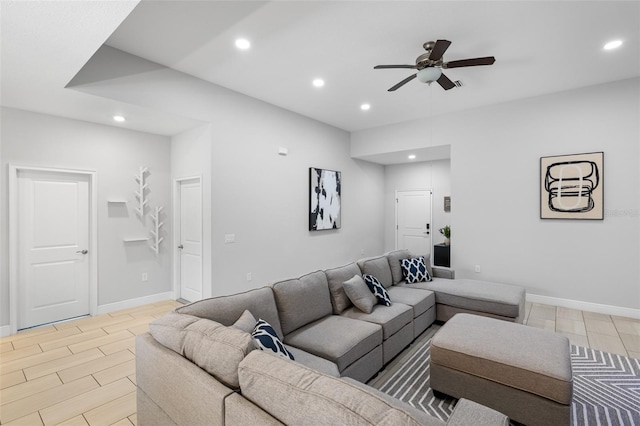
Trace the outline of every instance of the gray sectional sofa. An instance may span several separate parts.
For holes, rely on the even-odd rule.
[[[468,312],[520,322],[524,313],[525,292],[521,287],[467,280],[456,280],[452,270],[433,267],[433,281],[406,284],[400,266],[400,260],[413,256],[407,250],[400,250],[335,268],[315,272],[242,293],[202,300],[179,308],[149,325],[151,332],[137,337],[136,352],[139,425],[258,424],[446,424],[363,384],[377,373],[437,319],[445,321],[456,312]],[[279,357],[268,351],[254,351],[251,335],[239,324],[247,314],[253,319],[263,319],[269,323],[286,349],[294,356],[295,362]],[[390,306],[374,305],[364,310],[354,306],[348,280],[357,279],[364,274],[374,275],[386,289],[392,302]],[[474,419],[473,425],[507,424],[506,417],[488,408],[468,401],[460,402],[448,424],[468,424],[463,419]]]

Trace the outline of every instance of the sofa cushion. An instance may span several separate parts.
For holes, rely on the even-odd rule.
[[[401,264],[402,272],[406,282],[410,284],[418,282],[430,281],[432,280],[432,276],[427,270],[424,256],[419,256],[421,257],[402,259]]]
[[[256,349],[271,351],[279,356],[293,360],[294,358],[281,341],[269,323],[261,319],[259,319],[254,328],[252,335]]]
[[[301,349],[288,345],[284,345],[287,349],[294,357],[296,362],[320,372],[326,374],[336,377],[341,377],[340,372],[336,364],[328,360],[312,354]]]
[[[249,334],[241,330],[231,327],[227,327],[213,321],[192,316],[171,312],[149,323],[149,328],[154,339],[164,346],[183,356],[227,385],[234,388],[239,387],[237,372],[238,365],[246,355],[254,349],[253,340]]]
[[[412,410],[405,410],[405,404],[398,400],[393,401],[338,378],[325,375],[295,363],[289,363],[276,357],[257,352],[247,357],[239,367],[241,391],[244,396],[285,424],[298,425],[354,425],[358,424],[379,425],[441,425],[437,422],[429,423],[427,414],[421,415]]]
[[[354,320],[343,316],[331,315],[307,325],[287,335],[285,339],[285,343],[331,361],[337,365],[340,372],[357,360],[381,344],[383,336],[381,326],[367,322]],[[352,307],[355,311],[362,312]]]
[[[412,257],[411,251],[405,249],[388,252],[386,256],[388,261],[392,276],[392,284],[395,285],[404,280],[404,276],[403,276],[400,263],[401,259]]]
[[[324,271],[326,275],[330,292],[330,296],[334,314],[338,315],[348,307],[352,306],[352,304],[345,292],[343,287],[343,283],[351,278],[355,275],[361,275],[360,269],[356,263],[352,263],[341,267],[330,269]]]
[[[348,309],[343,312],[342,316],[349,318],[381,325],[383,332],[383,339],[386,340],[400,330],[406,325],[412,322],[414,317],[412,307],[401,303],[394,303],[390,306],[385,306],[377,305],[369,315],[353,307]]]
[[[382,285],[386,288],[392,286],[393,282],[392,273],[390,267],[389,262],[386,256],[382,256],[370,259],[362,261],[361,265],[362,275],[366,274],[371,275],[376,277]]]
[[[323,271],[318,271],[299,278],[276,283],[272,285],[281,324],[282,331],[285,335],[309,323],[328,315],[332,315],[332,308],[328,284],[326,276]]]
[[[248,333],[252,333],[256,325],[257,321],[250,311],[245,310],[241,316],[236,321],[232,326]]]
[[[271,287],[263,287],[236,294],[205,299],[177,308],[176,312],[209,319],[220,323],[226,326],[233,325],[236,320],[240,317],[245,310],[249,310],[256,318],[262,318],[270,323],[281,339],[283,335],[273,292]]]
[[[366,313],[370,313],[378,302],[377,298],[373,294],[360,275],[356,275],[343,283],[344,290],[349,298],[356,308]]]
[[[394,302],[398,302],[413,307],[413,316],[415,318],[422,314],[435,305],[435,295],[432,291],[403,287],[394,286],[387,289],[390,297]]]
[[[525,291],[523,287],[498,283],[465,279],[457,279],[453,280],[436,278],[431,282],[426,283],[406,284],[407,288],[422,285],[427,289],[435,292],[437,303],[473,311],[488,313],[513,318],[518,318],[525,299]]]
[[[391,306],[391,300],[388,293],[384,287],[375,276],[364,274],[363,277],[364,281],[370,290],[377,299],[379,304],[382,304],[386,306]]]

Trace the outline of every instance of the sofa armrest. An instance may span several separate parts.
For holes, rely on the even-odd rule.
[[[148,402],[137,410],[138,425],[145,426],[158,425],[158,419],[163,419],[160,424],[170,424],[169,420],[178,425],[224,424],[224,399],[234,392],[219,382],[215,378],[182,356],[158,343],[148,332],[136,337],[136,379],[138,390],[138,401]]]
[[[497,411],[464,398],[459,400],[452,415],[447,422],[447,426],[464,426],[472,424],[475,426],[509,426],[509,418],[503,414]]]
[[[447,267],[437,266],[432,266],[432,269],[434,277],[440,278],[451,279],[455,279],[455,270]]]

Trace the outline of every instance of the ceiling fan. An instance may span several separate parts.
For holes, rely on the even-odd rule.
[[[494,56],[467,59],[444,62],[442,57],[452,42],[445,40],[438,40],[435,42],[429,41],[422,45],[427,52],[417,57],[415,65],[376,65],[374,69],[403,68],[419,70],[418,72],[404,79],[389,89],[387,91],[394,91],[410,81],[417,77],[422,82],[430,84],[435,80],[444,90],[450,90],[457,85],[442,73],[442,69],[466,67],[470,66],[491,65],[495,62]]]

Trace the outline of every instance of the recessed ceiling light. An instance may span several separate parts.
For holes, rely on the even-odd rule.
[[[366,103],[365,103],[360,106],[361,110],[366,111],[370,109],[371,108],[370,104]]]
[[[408,154],[408,159],[412,160],[416,158],[416,155],[412,154],[410,154],[409,156]]]
[[[324,86],[325,83],[323,79],[317,78],[318,79],[314,79],[312,83],[315,87],[320,87]]]
[[[124,117],[120,115],[114,115],[113,118],[114,121],[119,122],[123,122],[125,121],[125,117]]]
[[[238,49],[245,50],[250,48],[251,44],[247,39],[240,38],[235,41],[235,44]]]
[[[614,40],[605,44],[603,48],[606,50],[610,50],[615,49],[621,46],[622,44],[622,40]]]

